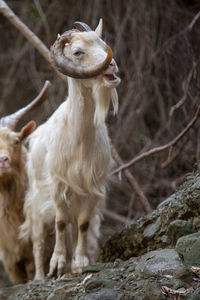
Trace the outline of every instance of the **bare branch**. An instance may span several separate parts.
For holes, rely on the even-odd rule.
[[[141,154],[134,158],[129,162],[121,166],[112,172],[112,174],[114,174],[126,169],[132,166],[137,162],[151,155],[164,151],[169,148],[172,147],[177,144],[180,139],[190,130],[197,120],[199,116],[200,109],[200,105],[199,105],[195,114],[193,118],[181,133],[171,141],[168,143],[162,146],[156,147],[148,151]]]
[[[103,212],[104,215],[110,218],[125,224],[129,224],[131,223],[131,219],[127,218],[124,217],[114,212],[107,209],[104,209]]]
[[[193,27],[197,21],[200,17],[200,10],[195,16],[187,28],[189,31],[192,30]]]
[[[171,118],[173,114],[175,110],[176,110],[182,106],[186,100],[187,98],[189,86],[195,69],[197,65],[197,63],[194,63],[192,68],[191,71],[190,71],[185,83],[184,84],[184,92],[183,96],[176,104],[171,107],[169,114],[169,115]]]
[[[142,204],[146,213],[150,213],[152,210],[150,204],[148,200],[141,189],[133,175],[131,174],[129,170],[125,170],[124,173],[129,183],[134,191],[139,197]],[[112,155],[116,162],[121,166],[123,166],[123,162],[120,156],[114,146],[112,144]]]
[[[50,30],[46,15],[45,14],[40,3],[40,0],[34,0],[35,5],[38,11],[41,18],[43,24],[46,31],[48,42],[50,42]]]
[[[177,157],[182,151],[184,147],[187,143],[189,141],[189,137],[186,137],[186,138],[182,144],[174,153],[170,154],[166,160],[162,162],[160,166],[161,168],[165,168],[174,161]]]
[[[48,62],[52,67],[59,77],[67,83],[67,81],[66,76],[59,72],[55,68],[51,63],[50,56],[50,52],[48,49],[40,39],[23,23],[14,13],[9,7],[4,0],[0,0],[0,12],[17,28],[27,39],[40,53]]]

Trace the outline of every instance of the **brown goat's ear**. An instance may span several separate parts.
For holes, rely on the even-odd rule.
[[[36,126],[36,123],[33,121],[31,121],[21,129],[20,134],[20,140],[22,141],[30,135],[34,130]]]

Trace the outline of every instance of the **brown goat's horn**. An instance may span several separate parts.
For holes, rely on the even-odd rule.
[[[70,35],[74,32],[72,31],[67,31],[61,35],[51,47],[51,57],[53,65],[58,68],[59,71],[66,75],[70,77],[84,79],[90,78],[98,75],[109,66],[113,56],[112,51],[110,47],[106,45],[107,56],[106,57],[104,61],[96,65],[92,66],[75,66],[72,62],[72,61],[66,58],[63,53],[63,50],[66,42],[70,42]],[[77,22],[80,26],[83,26],[79,24],[83,24],[85,23]],[[85,24],[88,28],[90,27]]]
[[[7,127],[11,129],[11,130],[15,130],[15,128],[19,120],[24,116],[30,111],[41,104],[46,100],[49,95],[50,82],[47,80],[44,85],[39,95],[30,103],[26,106],[20,109],[16,112],[0,119],[0,127]]]
[[[74,23],[74,25],[75,29],[76,29],[82,32],[85,31],[92,31],[92,29],[85,23],[77,21],[77,22]]]

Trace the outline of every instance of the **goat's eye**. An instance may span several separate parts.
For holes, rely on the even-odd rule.
[[[14,144],[17,145],[21,142],[20,141],[17,137],[14,141]]]
[[[79,56],[84,53],[80,50],[75,50],[73,53],[74,56]]]

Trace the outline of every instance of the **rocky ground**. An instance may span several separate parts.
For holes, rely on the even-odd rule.
[[[89,266],[83,270],[83,274],[75,276],[68,274],[56,280],[48,279],[42,282],[31,282],[25,285],[19,285],[11,287],[5,287],[0,289],[0,300],[38,300],[42,299],[53,300],[81,299],[88,300],[95,300],[100,299],[104,300],[133,299],[139,300],[176,299],[188,299],[195,300],[200,299],[200,163],[197,164],[193,173],[187,175],[184,184],[169,198],[159,205],[157,209],[151,214],[124,228],[121,232],[116,234],[106,242],[101,251],[99,262],[92,266]]]

